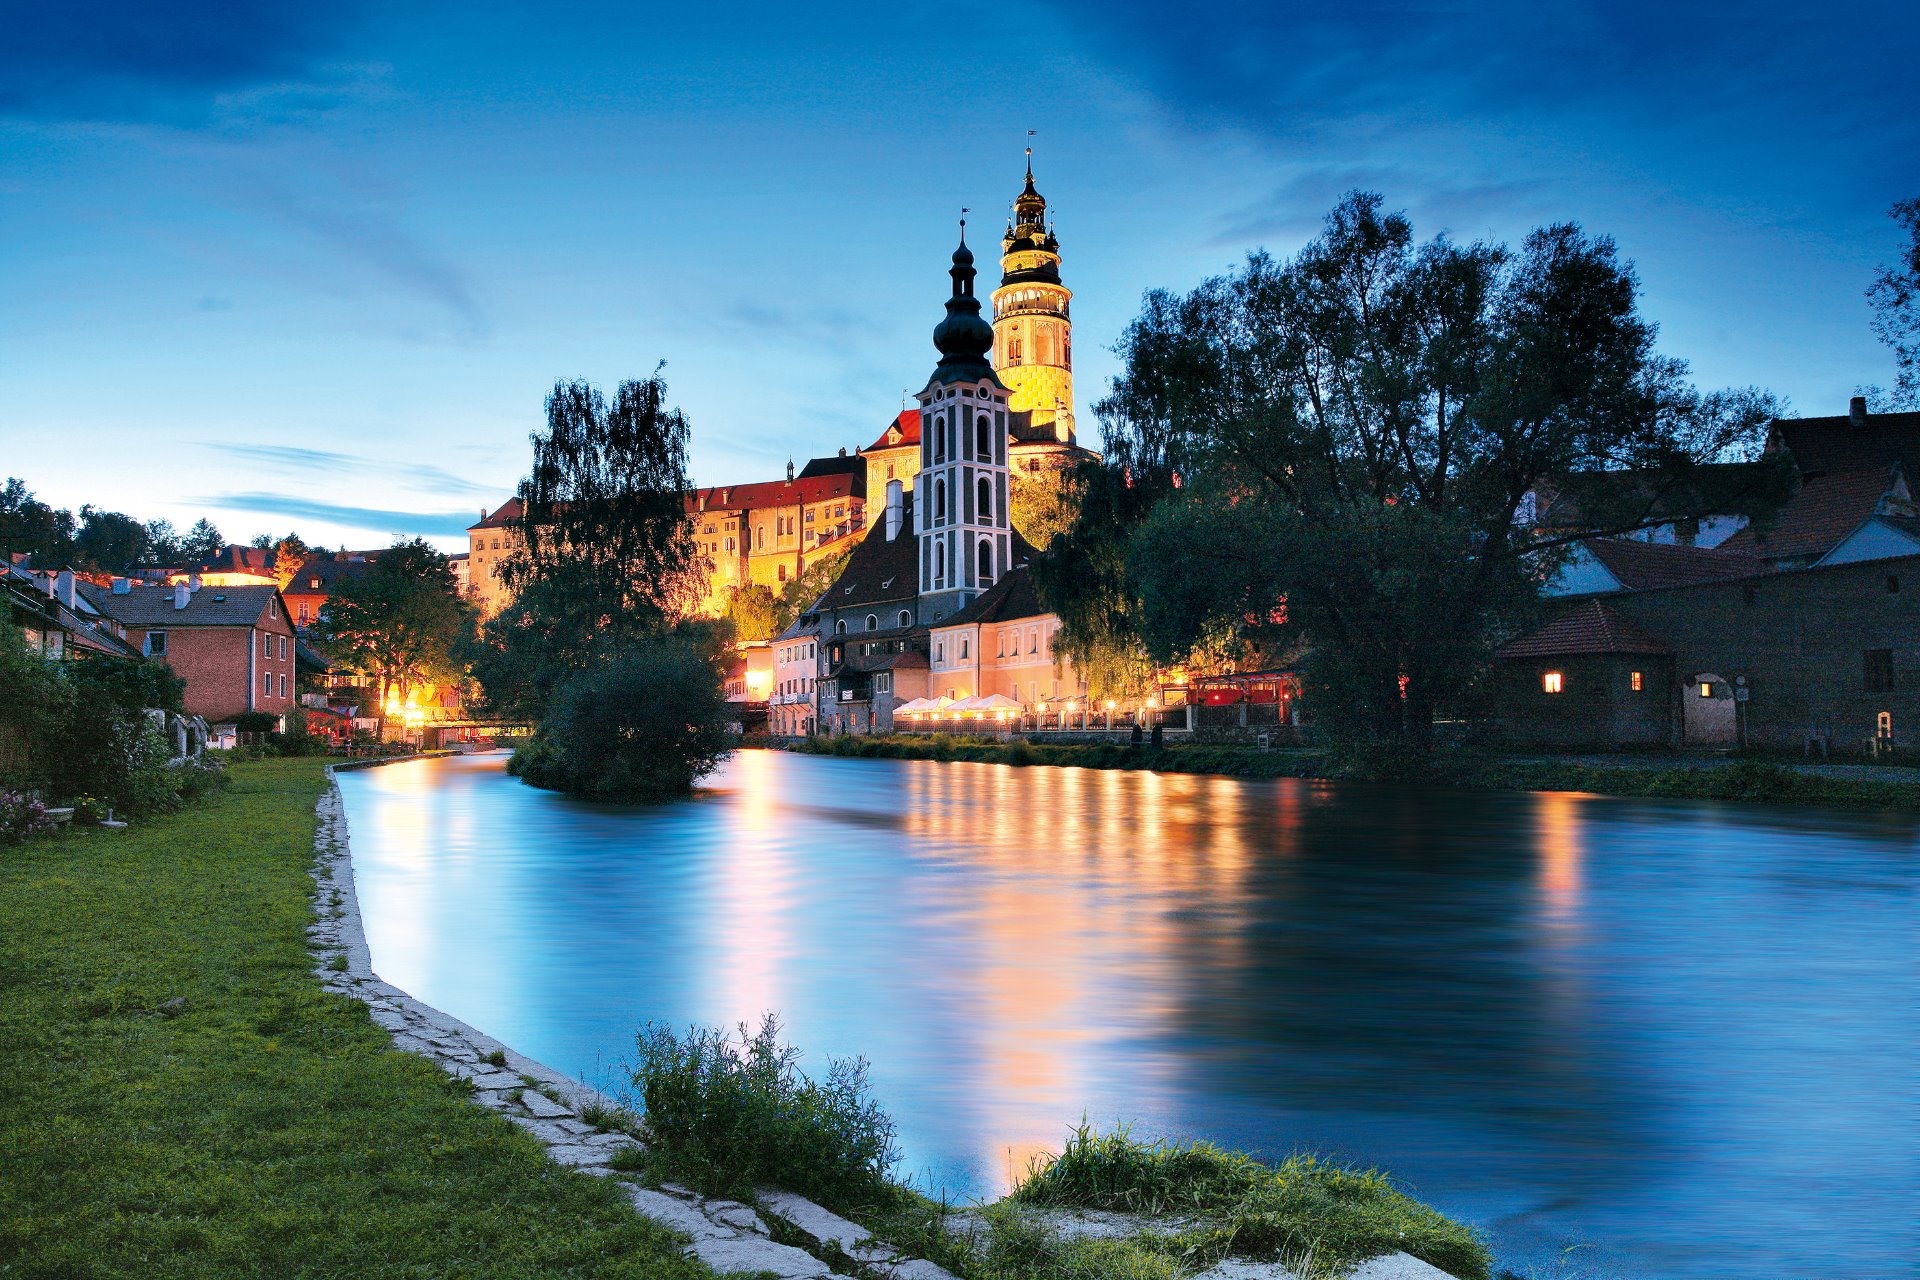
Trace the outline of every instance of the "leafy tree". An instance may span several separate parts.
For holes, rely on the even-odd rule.
[[[145,554],[148,559],[161,563],[175,563],[181,559],[182,540],[171,522],[165,519],[156,519],[145,523]]]
[[[1540,537],[1521,517],[1539,489],[1593,471],[1633,471],[1649,483],[1596,496],[1584,534],[1634,530],[1674,518],[1646,495],[1712,491],[1708,464],[1750,451],[1776,405],[1754,389],[1702,395],[1687,382],[1685,365],[1654,351],[1655,326],[1637,312],[1638,280],[1610,241],[1567,223],[1535,230],[1520,248],[1436,239],[1417,245],[1405,216],[1382,212],[1379,196],[1353,192],[1329,214],[1323,233],[1286,262],[1255,252],[1244,267],[1181,296],[1155,291],[1119,345],[1124,367],[1102,411],[1111,473],[1144,486],[1150,510],[1123,499],[1087,504],[1065,551],[1100,556],[1102,594],[1083,592],[1062,611],[1067,646],[1115,645],[1131,629],[1156,661],[1245,648],[1306,649],[1317,723],[1365,743],[1425,747],[1437,702],[1466,688],[1495,643],[1529,612],[1543,574],[1574,536]]]
[[[772,639],[782,628],[778,623],[778,602],[772,590],[764,585],[752,584],[733,592],[725,616],[732,625],[735,638],[741,641],[756,641]]]
[[[608,652],[619,651],[628,641],[653,634],[692,611],[701,593],[697,548],[685,514],[686,454],[690,430],[685,414],[667,406],[665,380],[657,370],[650,379],[622,382],[611,405],[585,381],[557,382],[547,401],[547,428],[533,436],[534,466],[517,491],[523,506],[520,548],[501,565],[501,580],[517,595],[536,583],[550,589],[540,597],[549,608],[565,598],[568,613],[584,623]]]
[[[1909,239],[1898,264],[1882,269],[1868,293],[1875,312],[1874,331],[1894,351],[1896,362],[1896,382],[1893,392],[1882,399],[1888,408],[1920,409],[1920,197],[1894,204],[1889,215],[1907,231]]]
[[[69,511],[54,508],[38,500],[19,478],[9,478],[0,490],[0,553],[23,553],[32,556],[36,564],[47,568],[72,558],[76,522]]]
[[[80,512],[80,526],[75,538],[75,559],[82,567],[118,573],[129,565],[146,559],[149,545],[147,526],[126,514],[83,505]]]
[[[686,794],[697,780],[711,772],[730,749],[719,659],[722,646],[692,631],[641,637],[601,667],[572,675],[559,689],[533,743],[515,754],[509,768],[530,784],[607,801],[650,802]]]
[[[1066,482],[1072,468],[1062,465],[1046,465],[1038,473],[1019,473],[1014,476],[1009,501],[1009,514],[1013,528],[1037,550],[1046,550],[1056,538],[1074,525],[1077,491]]]
[[[209,560],[218,554],[226,544],[223,535],[208,519],[201,518],[192,527],[185,536],[179,549],[179,560],[190,563]]]
[[[272,563],[278,586],[284,590],[295,578],[309,555],[315,553],[296,533],[290,532],[287,536],[274,543]]]
[[[820,558],[781,588],[777,598],[772,634],[777,636],[808,610],[839,578],[852,554],[852,544],[842,549]]]
[[[473,607],[457,595],[455,579],[447,557],[421,539],[398,543],[371,562],[366,573],[340,582],[322,609],[313,634],[329,657],[374,680],[382,713],[391,693],[402,699],[418,684],[456,684],[464,674],[458,658],[467,649],[475,618]]]

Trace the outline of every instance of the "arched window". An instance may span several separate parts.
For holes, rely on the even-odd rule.
[[[991,415],[982,411],[976,418],[976,451],[979,458],[986,461],[992,461],[995,455]]]
[[[992,486],[990,478],[982,476],[977,483],[977,513],[979,520],[984,524],[992,521]]]
[[[766,538],[765,537],[766,531],[764,525],[760,525],[757,529],[756,533],[757,537],[757,550],[764,551]]]
[[[947,494],[944,479],[936,479],[934,487],[935,509],[934,517],[936,522],[944,522],[947,518]]]
[[[991,539],[982,538],[978,546],[979,580],[981,586],[989,585],[993,581],[994,555]]]
[[[946,420],[944,416],[937,416],[934,421],[933,460],[937,462],[944,461],[946,456],[945,447],[946,439],[945,430]]]
[[[911,614],[909,610],[904,609],[899,611],[897,619],[897,625],[901,628],[908,628],[911,624]]]
[[[876,615],[872,614],[868,614],[865,618],[865,629],[870,632],[878,630],[878,620]]]
[[[935,565],[934,586],[939,587],[944,586],[947,575],[947,551],[945,541],[935,543]]]
[[[835,634],[842,635],[846,634],[847,630],[847,626],[844,619],[840,619],[835,621]]]

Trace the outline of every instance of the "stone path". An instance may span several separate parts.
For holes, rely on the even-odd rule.
[[[615,1180],[638,1213],[688,1238],[686,1252],[721,1274],[770,1274],[785,1280],[810,1280],[842,1274],[806,1250],[774,1241],[762,1212],[742,1202],[704,1197],[680,1185],[646,1188],[611,1166],[618,1152],[642,1146],[635,1136],[587,1121],[586,1114],[621,1112],[613,1099],[513,1050],[490,1036],[380,980],[371,967],[355,893],[343,807],[337,787],[330,787],[319,803],[315,866],[317,923],[308,928],[309,944],[325,989],[367,1004],[370,1018],[389,1033],[397,1047],[428,1059],[452,1076],[469,1082],[473,1102],[495,1111],[542,1142],[552,1160],[583,1173]],[[824,1253],[830,1247],[858,1263],[861,1280],[959,1280],[931,1262],[903,1257],[857,1225],[800,1196],[768,1188],[756,1194],[762,1208]]]

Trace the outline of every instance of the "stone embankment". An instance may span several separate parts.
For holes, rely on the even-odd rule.
[[[613,1179],[637,1213],[687,1237],[686,1253],[722,1275],[769,1275],[789,1280],[842,1276],[850,1280],[960,1280],[929,1260],[906,1257],[862,1227],[797,1194],[767,1187],[755,1192],[756,1205],[701,1195],[671,1182],[650,1188],[614,1167],[619,1152],[642,1144],[618,1126],[619,1104],[605,1094],[517,1052],[489,1035],[379,979],[373,970],[357,902],[343,805],[337,785],[331,785],[319,802],[314,873],[317,923],[308,930],[316,973],[327,989],[366,1004],[371,1020],[388,1031],[396,1047],[423,1057],[468,1086],[473,1103],[493,1110],[540,1141],[553,1161],[584,1174]],[[1173,1225],[1104,1212],[1029,1210],[1064,1237],[1121,1236]],[[1453,1280],[1447,1274],[1402,1252],[1365,1263],[1345,1280]],[[1194,1280],[1299,1280],[1278,1263],[1228,1259]],[[984,1227],[974,1213],[955,1213],[950,1226],[961,1234]],[[774,1240],[773,1217],[783,1238],[807,1242],[808,1249]]]

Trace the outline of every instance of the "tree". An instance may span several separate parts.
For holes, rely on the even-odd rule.
[[[759,641],[772,639],[783,628],[778,623],[778,601],[770,588],[757,584],[750,584],[733,592],[725,616],[732,625],[735,639],[742,641]]]
[[[75,520],[69,511],[56,509],[38,500],[19,478],[9,478],[0,490],[0,554],[13,553],[27,554],[42,567],[63,563],[72,557]]]
[[[1894,204],[1889,215],[1907,231],[1909,239],[1898,265],[1882,269],[1867,293],[1875,312],[1874,331],[1895,352],[1896,380],[1893,392],[1884,399],[1890,408],[1920,409],[1920,197]]]
[[[520,548],[501,565],[501,578],[516,595],[537,584],[549,589],[540,596],[546,607],[561,604],[610,653],[689,614],[699,599],[701,584],[697,552],[685,511],[686,451],[691,429],[683,413],[666,405],[666,383],[658,370],[650,379],[622,382],[611,406],[585,381],[557,382],[547,400],[547,428],[533,436],[534,466],[517,490],[523,507]]]
[[[74,540],[76,562],[83,567],[117,573],[147,558],[149,539],[146,525],[126,514],[83,505],[80,512],[81,524]]]
[[[723,646],[690,630],[640,639],[601,667],[574,675],[561,687],[532,744],[515,755],[509,767],[530,784],[607,801],[652,802],[686,794],[696,781],[710,773],[730,749],[719,659]]]
[[[145,522],[145,555],[153,561],[164,564],[176,563],[180,560],[182,541],[172,523],[164,518]]]
[[[312,551],[297,533],[292,532],[273,544],[272,565],[278,586],[283,590],[291,583]]]
[[[382,717],[390,696],[404,699],[416,684],[455,684],[463,677],[459,657],[467,650],[475,616],[472,605],[459,598],[448,558],[421,539],[398,543],[370,563],[365,574],[341,580],[320,612],[314,635],[329,657],[374,680]]]
[[[504,563],[501,576],[515,598],[483,633],[475,669],[493,705],[541,720],[533,740],[514,760],[526,781],[597,798],[654,799],[687,792],[725,750],[715,735],[726,722],[715,628],[688,620],[702,593],[700,562],[686,512],[686,449],[691,429],[683,413],[667,406],[665,381],[657,368],[651,379],[622,383],[611,406],[586,382],[558,382],[547,400],[547,429],[535,433],[532,473],[520,484],[522,546]]]
[[[1009,517],[1014,528],[1036,550],[1046,550],[1055,538],[1074,526],[1076,491],[1066,482],[1071,468],[1056,464],[1047,464],[1037,473],[1018,473],[1014,475],[1009,501]]]
[[[185,535],[179,551],[179,557],[183,562],[196,563],[212,559],[227,545],[221,532],[208,519],[200,518]]]
[[[1655,327],[1637,312],[1638,281],[1611,241],[1566,223],[1535,230],[1520,248],[1436,239],[1417,245],[1404,215],[1382,212],[1380,196],[1354,192],[1329,213],[1323,233],[1287,262],[1255,252],[1241,270],[1206,282],[1186,297],[1154,291],[1120,343],[1123,371],[1101,410],[1112,475],[1143,486],[1151,505],[1113,499],[1084,509],[1062,554],[1100,553],[1103,595],[1062,612],[1067,647],[1118,643],[1133,629],[1148,656],[1162,662],[1248,647],[1305,651],[1317,723],[1366,743],[1426,747],[1437,702],[1466,688],[1494,645],[1529,613],[1541,579],[1575,536],[1539,537],[1520,516],[1540,487],[1595,471],[1631,471],[1648,481],[1596,496],[1584,534],[1631,531],[1674,518],[1648,495],[1715,492],[1713,464],[1752,449],[1775,404],[1755,389],[1702,395],[1686,381],[1686,365],[1654,351]]]
[[[772,634],[776,636],[783,632],[812,607],[840,576],[851,556],[853,547],[849,545],[818,559],[782,587],[777,598]]]

